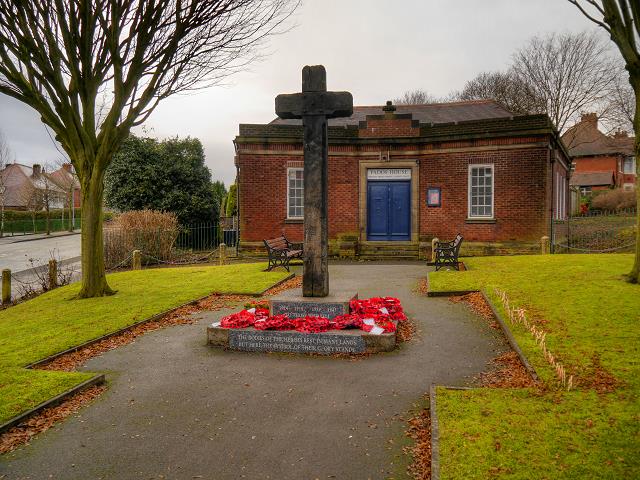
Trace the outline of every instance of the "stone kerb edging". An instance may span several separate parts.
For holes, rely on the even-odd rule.
[[[471,387],[452,386],[431,384],[429,394],[429,405],[431,424],[431,480],[439,480],[440,474],[440,463],[439,440],[439,424],[437,415],[436,400],[436,390],[438,387],[453,390],[475,390]]]
[[[143,324],[158,320],[181,308],[195,304],[217,293],[213,292],[162,312],[120,329],[88,341],[22,367],[28,369],[33,369],[51,362],[58,358],[90,346],[112,337],[120,335]],[[98,374],[93,377],[69,389],[23,413],[12,418],[0,426],[0,434],[21,423],[28,418],[42,411],[47,408],[58,405],[67,398],[92,386],[104,384],[106,379],[104,374]],[[269,290],[276,287],[293,278],[296,274],[292,273],[260,292],[255,294],[237,293],[225,293],[219,295],[240,296],[239,295],[257,297],[263,296]]]
[[[106,380],[104,374],[98,374],[93,377],[69,389],[21,414],[14,417],[0,426],[0,434],[5,432],[18,425],[30,417],[43,411],[44,409],[56,406],[60,404],[69,397],[70,397],[86,389],[95,385],[100,385],[104,384]]]

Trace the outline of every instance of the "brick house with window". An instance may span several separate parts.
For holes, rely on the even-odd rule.
[[[582,116],[581,121],[565,132],[562,137],[573,163],[574,172],[571,178],[571,185],[579,188],[583,196],[595,191],[613,188],[622,188],[626,190],[634,190],[636,180],[636,170],[634,150],[634,137],[629,137],[626,132],[621,131],[609,136],[600,131],[598,127],[598,117],[594,112]]]
[[[515,116],[492,100],[423,105],[356,106],[351,117],[330,119],[328,130],[328,216],[331,253],[373,258],[382,256],[423,257],[429,254],[432,238],[451,239],[458,233],[464,234],[463,254],[539,252],[540,238],[551,233],[552,218],[561,219],[568,213],[569,159],[555,129],[546,115]],[[241,124],[235,142],[239,209],[240,251],[265,254],[262,240],[285,234],[291,241],[303,241],[303,161],[301,120],[274,119],[270,124]]]

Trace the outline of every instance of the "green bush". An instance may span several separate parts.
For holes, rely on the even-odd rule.
[[[226,216],[231,217],[237,214],[237,186],[235,183],[230,186],[226,202]]]

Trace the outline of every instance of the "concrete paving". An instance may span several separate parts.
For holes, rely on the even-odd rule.
[[[206,347],[205,325],[230,311],[207,314],[196,324],[152,332],[127,345],[89,361],[84,370],[108,372],[109,388],[98,400],[73,417],[35,438],[30,445],[0,457],[0,473],[7,479],[240,479],[376,479],[394,476],[406,424],[402,418],[428,390],[431,383],[463,385],[482,370],[491,359],[507,348],[502,338],[463,306],[444,299],[422,297],[415,290],[418,280],[426,274],[424,263],[397,265],[331,265],[331,287],[356,289],[361,298],[383,295],[399,296],[407,313],[415,319],[421,333],[394,352],[356,360],[291,355],[234,352]]]

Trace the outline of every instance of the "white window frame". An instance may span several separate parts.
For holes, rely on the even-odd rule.
[[[493,220],[495,217],[495,164],[469,164],[468,169],[468,219],[476,219]],[[491,215],[472,215],[472,171],[477,168],[491,168]]]
[[[304,214],[300,216],[291,216],[290,213],[290,183],[289,185],[291,171],[300,171],[305,172],[303,167],[288,167],[286,177],[286,189],[287,193],[286,208],[286,218],[289,220],[301,220],[304,218]],[[304,213],[304,173],[303,174],[303,185],[302,190],[303,194],[302,198],[303,202],[302,208]]]
[[[634,156],[631,156],[623,158],[622,163],[622,173],[627,174],[635,174],[636,172],[636,159]],[[631,162],[631,171],[627,172],[625,169],[625,162],[628,160],[632,161]]]

